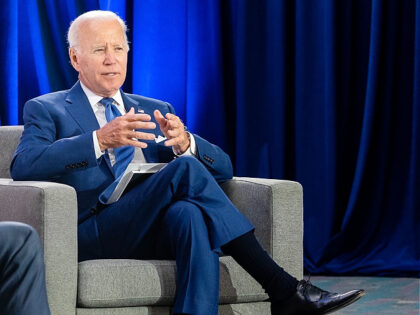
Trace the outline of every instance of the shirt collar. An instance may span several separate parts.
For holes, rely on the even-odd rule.
[[[86,95],[91,106],[93,106],[97,104],[103,97],[98,95],[93,92],[88,88],[80,81],[80,86],[81,84],[82,89]],[[118,90],[114,96],[111,96],[117,104],[121,106],[122,105],[124,104],[122,98],[120,90]]]

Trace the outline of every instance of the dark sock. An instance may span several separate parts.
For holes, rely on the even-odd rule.
[[[285,300],[292,296],[296,291],[298,280],[289,274],[274,261],[262,247],[254,235],[252,231],[251,231],[243,235],[222,246],[221,248],[224,253],[231,256],[255,279],[260,283],[272,300],[281,301]]]

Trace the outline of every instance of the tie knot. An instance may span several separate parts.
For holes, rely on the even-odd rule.
[[[110,107],[113,104],[114,100],[113,98],[104,98],[102,99],[101,99],[99,103],[100,103],[106,107]]]
[[[104,98],[99,101],[104,107],[105,109],[105,116],[107,121],[109,122],[115,118],[122,115],[121,114],[121,113],[115,105],[113,104],[114,100],[113,98]]]

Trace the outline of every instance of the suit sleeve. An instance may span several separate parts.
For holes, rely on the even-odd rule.
[[[233,174],[233,170],[231,161],[229,156],[218,146],[213,144],[202,138],[196,134],[193,134],[195,140],[197,152],[196,153],[196,158],[201,161],[215,178],[218,182],[222,182],[232,178]],[[173,107],[168,103],[170,113],[176,114]]]
[[[77,171],[91,167],[96,166],[97,162],[93,146],[93,140],[91,132],[79,134],[65,138],[57,139],[56,123],[49,112],[42,103],[36,100],[30,100],[25,104],[24,111],[24,131],[11,163],[11,175],[14,180],[53,180],[68,173]]]

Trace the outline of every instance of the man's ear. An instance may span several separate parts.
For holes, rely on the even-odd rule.
[[[79,59],[76,50],[72,47],[69,48],[69,53],[70,61],[73,67],[76,71],[79,71]]]

